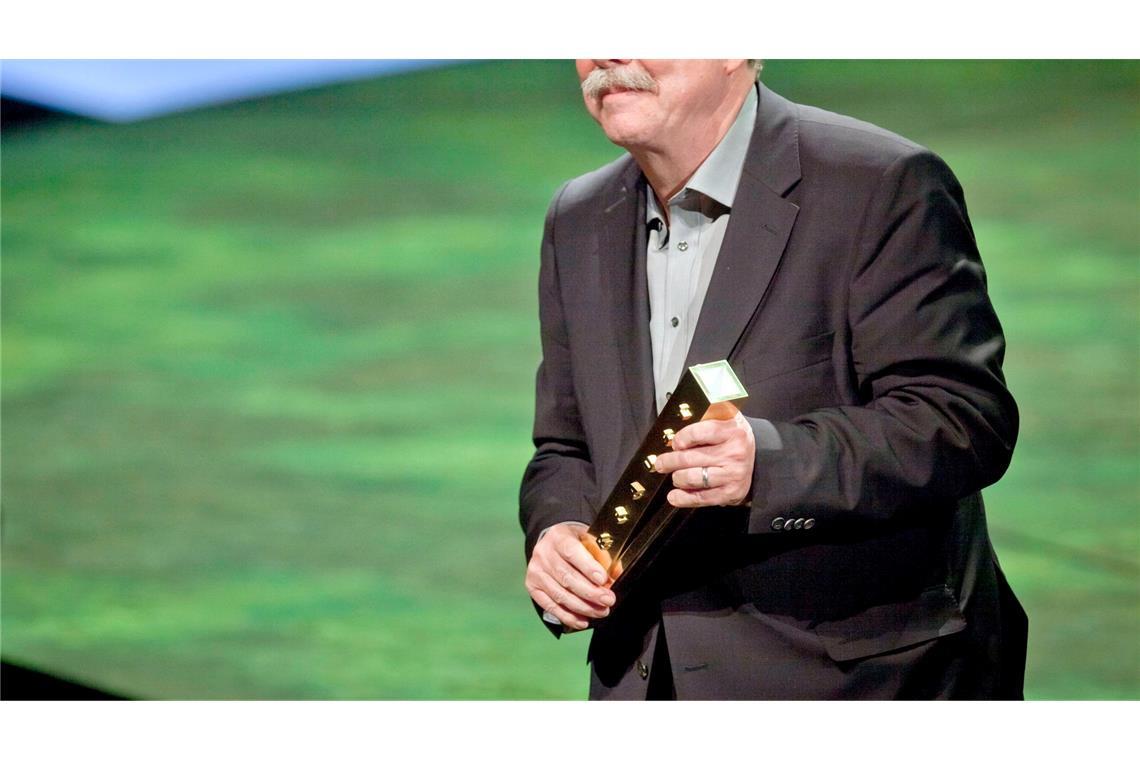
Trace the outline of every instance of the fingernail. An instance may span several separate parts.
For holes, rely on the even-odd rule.
[[[588,627],[588,623],[584,622],[578,622],[580,623],[576,623],[576,625],[579,630],[583,630],[587,628]]]
[[[600,584],[605,582],[605,575],[599,572],[595,572],[592,576],[595,582]]]
[[[611,606],[615,604],[616,600],[615,595],[610,594],[604,595],[601,599],[601,603],[607,606]]]

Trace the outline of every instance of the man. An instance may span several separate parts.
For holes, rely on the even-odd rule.
[[[590,698],[1020,698],[1027,620],[1001,573],[987,535],[980,489],[996,481],[1008,466],[1017,430],[1017,411],[1000,372],[1004,346],[958,183],[940,159],[912,142],[856,120],[788,102],[756,82],[758,69],[746,60],[666,61],[614,59],[578,61],[586,107],[608,136],[630,155],[563,185],[547,213],[540,271],[541,364],[537,377],[535,452],[522,481],[520,519],[526,535],[526,588],[555,634],[593,627]],[[656,468],[672,475],[671,506],[698,511],[648,575],[620,600],[604,584],[602,570],[579,541],[687,365],[728,358],[749,392],[735,420],[698,422],[680,431]]]

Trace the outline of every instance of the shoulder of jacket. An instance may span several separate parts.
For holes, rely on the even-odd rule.
[[[839,165],[856,170],[860,168],[879,173],[896,163],[915,156],[934,155],[928,148],[895,133],[865,121],[810,106],[797,105],[800,155],[805,172],[814,166],[829,167]]]
[[[566,182],[555,196],[556,210],[558,214],[571,213],[580,210],[593,210],[596,204],[605,201],[608,193],[620,183],[625,174],[635,169],[633,157],[628,154],[624,154],[613,161],[597,169],[574,178]]]

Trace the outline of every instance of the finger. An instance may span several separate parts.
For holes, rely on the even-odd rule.
[[[674,451],[680,451],[697,446],[703,446],[719,444],[727,440],[737,428],[735,420],[704,420],[685,427],[677,433],[672,442]]]
[[[692,468],[698,469],[703,466],[715,466],[724,464],[729,458],[720,445],[711,445],[683,451],[668,452],[658,456],[655,464],[657,472],[666,473],[675,472],[683,469]]]
[[[553,601],[557,605],[579,616],[594,619],[605,617],[609,614],[609,606],[596,605],[589,600],[578,596],[573,590],[561,586],[556,579],[548,574],[544,574],[540,579],[540,589],[546,593]]]
[[[577,596],[601,607],[610,607],[617,601],[612,591],[592,581],[583,575],[574,567],[559,558],[552,561],[547,570],[548,574],[557,581],[559,585],[569,590]]]
[[[588,620],[578,616],[555,602],[550,596],[539,588],[531,592],[532,598],[542,609],[556,617],[564,626],[578,630],[583,630],[589,626]]]
[[[576,571],[561,560],[555,560],[554,570],[540,562],[532,564],[528,569],[527,578],[528,588],[533,587],[541,589],[557,604],[578,614],[596,618],[608,614],[609,603],[592,601],[594,597],[611,598],[613,593],[598,587],[579,575],[575,579]]]
[[[673,485],[681,489],[687,490],[710,489],[724,484],[717,481],[725,479],[720,475],[724,468],[713,466],[703,466],[674,471],[672,478]],[[708,481],[706,486],[705,473],[707,472]]]
[[[605,569],[589,552],[582,544],[580,539],[575,536],[569,536],[558,541],[554,548],[559,556],[579,573],[598,585],[604,584],[607,579]],[[558,571],[553,562],[547,564],[552,570]]]
[[[731,490],[727,487],[693,490],[673,489],[668,493],[667,500],[673,507],[687,508],[702,507],[727,504],[733,501]]]

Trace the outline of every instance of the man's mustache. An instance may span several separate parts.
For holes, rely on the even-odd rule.
[[[607,91],[614,90],[625,90],[655,92],[657,88],[657,83],[647,72],[638,67],[630,65],[624,65],[610,68],[598,68],[591,72],[583,81],[581,87],[585,96],[590,99],[598,98]]]

